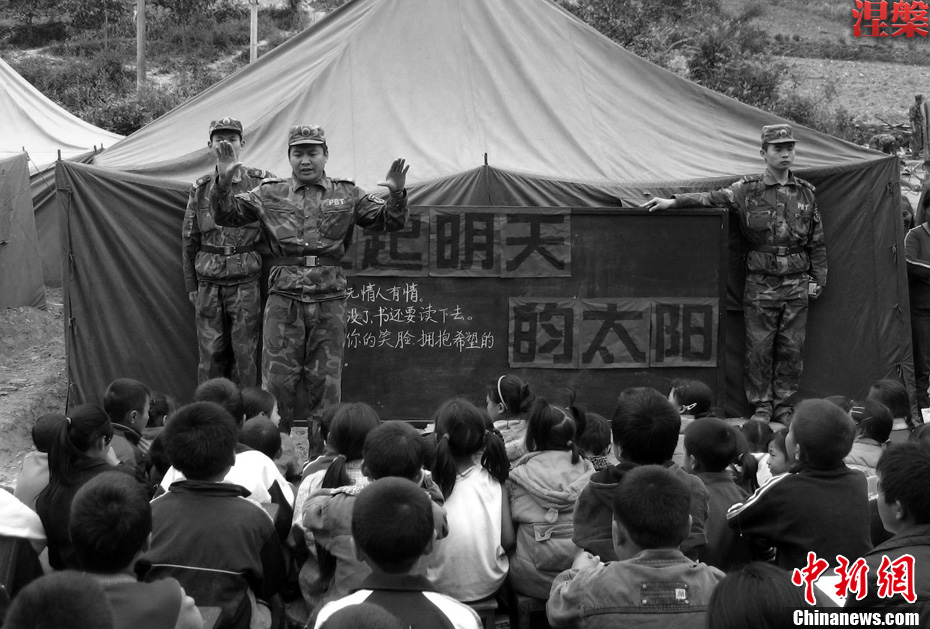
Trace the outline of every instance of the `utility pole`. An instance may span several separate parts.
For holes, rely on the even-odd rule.
[[[146,31],[145,18],[145,0],[136,0],[137,42],[137,93],[141,93],[145,86],[146,74],[145,51],[145,35]]]
[[[255,62],[257,58],[258,32],[258,16],[259,0],[249,0],[251,12],[250,29],[250,64]]]

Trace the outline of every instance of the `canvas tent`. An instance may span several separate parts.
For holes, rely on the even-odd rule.
[[[373,189],[394,156],[405,156],[410,164],[409,203],[414,206],[548,207],[553,208],[617,207],[639,202],[645,195],[712,189],[760,168],[759,129],[777,118],[701,87],[640,59],[548,1],[354,0],[262,58],[94,158],[95,167],[61,164],[57,183],[69,199],[70,253],[86,283],[66,284],[66,305],[79,330],[89,328],[91,343],[81,344],[76,332],[69,341],[69,370],[78,400],[92,399],[114,376],[134,375],[183,399],[191,392],[196,351],[191,344],[192,313],[185,306],[178,256],[151,257],[163,251],[176,252],[183,206],[178,188],[213,169],[205,135],[209,120],[222,116],[240,117],[246,127],[243,162],[288,175],[284,142],[288,126],[301,122],[322,124],[330,144],[329,174],[355,178],[365,189]],[[816,184],[828,243],[830,274],[827,292],[810,313],[804,395],[859,394],[877,377],[899,376],[912,380],[901,226],[896,209],[897,160],[800,127],[797,173]],[[732,412],[740,411],[742,335],[738,296],[733,289],[727,304],[727,399]],[[171,351],[159,354],[158,366],[129,350],[155,327]],[[124,351],[124,373],[97,368],[116,347]],[[618,372],[618,383],[660,383],[641,372]],[[88,247],[108,250],[107,265],[86,256]],[[491,374],[468,374],[469,382],[484,383]],[[107,196],[116,185],[121,190],[118,202]],[[661,249],[666,240],[657,232],[654,247]],[[509,371],[505,355],[496,370]]]
[[[92,125],[76,117],[49,99],[29,83],[0,58],[0,117],[4,122],[0,142],[0,159],[19,155],[25,151],[29,161],[29,170],[44,279],[49,286],[61,286],[61,252],[57,205],[54,196],[54,162],[59,159],[87,162],[94,151],[112,145],[123,137]]]
[[[26,153],[21,153],[15,156],[0,158],[0,308],[27,306],[44,308],[46,304],[40,257],[30,189]]]

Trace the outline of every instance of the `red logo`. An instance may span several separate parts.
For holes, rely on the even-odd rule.
[[[853,26],[854,37],[895,37],[902,34],[909,38],[916,35],[926,37],[930,31],[928,23],[928,12],[930,8],[926,2],[919,1],[909,2],[888,2],[884,0],[875,1],[865,0],[855,0],[856,8],[851,10],[856,21]]]

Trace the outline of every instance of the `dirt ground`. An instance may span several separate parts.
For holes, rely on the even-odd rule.
[[[62,289],[47,289],[48,310],[24,307],[0,310],[0,486],[12,487],[24,457],[33,447],[30,431],[34,419],[43,414],[64,412],[67,389],[63,322]]]

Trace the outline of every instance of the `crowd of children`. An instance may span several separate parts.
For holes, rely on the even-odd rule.
[[[539,600],[531,627],[789,627],[792,608],[803,608],[805,588],[792,581],[815,557],[832,567],[862,558],[868,568],[867,596],[846,598],[846,607],[909,606],[930,627],[930,485],[930,432],[903,408],[898,383],[880,380],[861,401],[840,397],[799,401],[787,426],[714,417],[712,391],[701,382],[678,380],[665,392],[643,386],[623,390],[609,420],[574,403],[553,404],[518,376],[506,374],[489,383],[483,406],[461,397],[444,400],[424,431],[404,421],[384,421],[365,403],[342,403],[328,409],[319,426],[325,450],[307,463],[300,461],[291,437],[278,431],[275,399],[263,390],[239,388],[227,379],[207,380],[196,389],[193,403],[181,406],[130,378],[113,381],[100,405],[75,406],[67,416],[42,415],[32,428],[36,451],[27,457],[13,494],[0,491],[0,626],[15,629],[52,626],[160,629],[201,627],[212,609],[222,629],[308,627],[433,628],[479,629],[477,608],[507,610],[515,623],[525,600]],[[891,563],[912,556],[911,592],[880,593],[879,574]],[[47,547],[46,576],[38,556]]]

